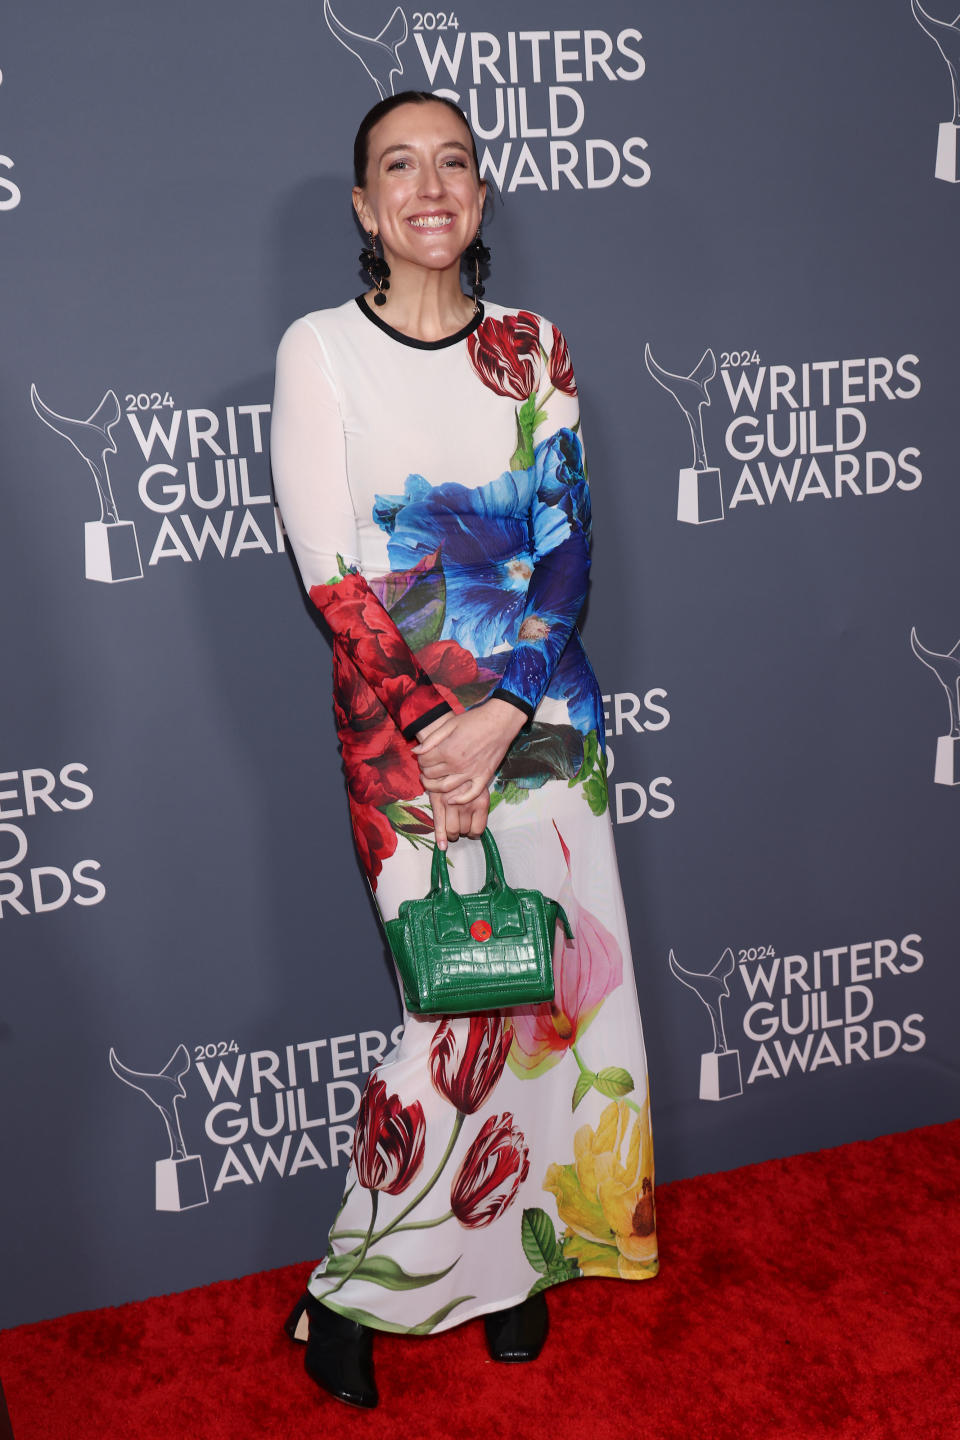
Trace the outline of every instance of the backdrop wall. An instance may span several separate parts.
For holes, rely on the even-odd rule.
[[[267,454],[274,348],[290,320],[362,289],[349,196],[351,136],[381,89],[434,88],[457,97],[477,126],[486,172],[503,195],[489,226],[491,299],[540,310],[565,328],[579,373],[595,504],[594,585],[583,630],[608,703],[611,795],[650,1054],[659,1179],[677,1178],[953,1117],[957,1112],[956,864],[960,802],[956,429],[957,137],[950,72],[959,32],[899,0],[858,5],[556,0],[473,0],[443,13],[366,0],[296,0],[144,6],[54,1],[9,16],[0,61],[0,233],[5,291],[0,410],[4,508],[0,538],[4,698],[0,745],[1,1324],[122,1301],[318,1256],[338,1197],[364,1075],[388,1047],[400,1008],[353,851],[330,706],[330,648],[302,598],[273,503]]]

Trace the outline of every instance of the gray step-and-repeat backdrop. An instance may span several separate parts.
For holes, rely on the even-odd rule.
[[[55,0],[8,15],[0,61],[0,244],[3,253],[0,814],[1,1324],[19,1323],[317,1257],[340,1191],[364,1075],[388,1049],[400,1009],[352,846],[331,710],[329,645],[302,598],[271,494],[268,454],[273,352],[289,321],[362,289],[349,195],[351,137],[364,110],[392,88],[431,88],[456,97],[471,118],[500,201],[488,226],[494,300],[541,310],[566,329],[580,378],[596,513],[595,569],[584,633],[607,699],[611,797],[646,1026],[661,1180],[948,1119],[958,1113],[957,859],[960,822],[960,653],[957,296],[960,26],[945,0],[777,5],[767,1],[463,0],[442,12],[367,0],[141,5]]]

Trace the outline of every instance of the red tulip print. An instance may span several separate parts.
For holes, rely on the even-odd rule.
[[[406,1189],[419,1171],[424,1157],[426,1127],[423,1109],[419,1101],[405,1107],[396,1095],[388,1094],[385,1082],[375,1073],[370,1076],[361,1101],[354,1139],[353,1158],[359,1182],[363,1187],[396,1195]]]
[[[564,335],[554,324],[552,328],[553,338],[549,364],[550,382],[556,389],[573,398],[577,393],[577,388],[568,347]]]
[[[431,1045],[430,1072],[434,1087],[462,1113],[474,1114],[485,1104],[498,1082],[505,1066],[511,1043],[511,1027],[498,1012],[454,1019],[444,1019],[437,1028]]]
[[[529,1171],[528,1148],[521,1132],[515,1128],[513,1115],[507,1112],[488,1119],[468,1149],[453,1181],[451,1191],[451,1208],[458,1221],[467,1228],[484,1228],[500,1217],[513,1202]]]
[[[468,354],[474,369],[484,384],[501,396],[524,402],[537,388],[540,379],[541,359],[538,318],[529,312],[521,311],[516,314],[507,314],[500,320],[491,317],[483,321],[467,340]]]

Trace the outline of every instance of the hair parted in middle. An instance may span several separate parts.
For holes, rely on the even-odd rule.
[[[408,90],[399,92],[380,101],[369,110],[362,120],[356,134],[353,153],[355,185],[360,188],[365,187],[369,160],[369,136],[375,125],[383,118],[401,105],[431,103],[444,105],[460,120],[469,135],[476,172],[479,179],[480,167],[475,138],[465,115],[457,104],[446,97],[426,91]]]

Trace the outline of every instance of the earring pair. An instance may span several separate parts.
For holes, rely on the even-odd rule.
[[[385,291],[390,288],[390,268],[384,257],[377,247],[378,234],[370,230],[370,245],[362,250],[359,259],[377,293],[374,297],[374,304],[380,308],[387,302]],[[488,267],[491,259],[490,249],[483,243],[480,228],[463,255],[468,271],[472,271],[471,287],[475,311],[480,309],[480,299],[486,294],[481,278],[481,267]]]

